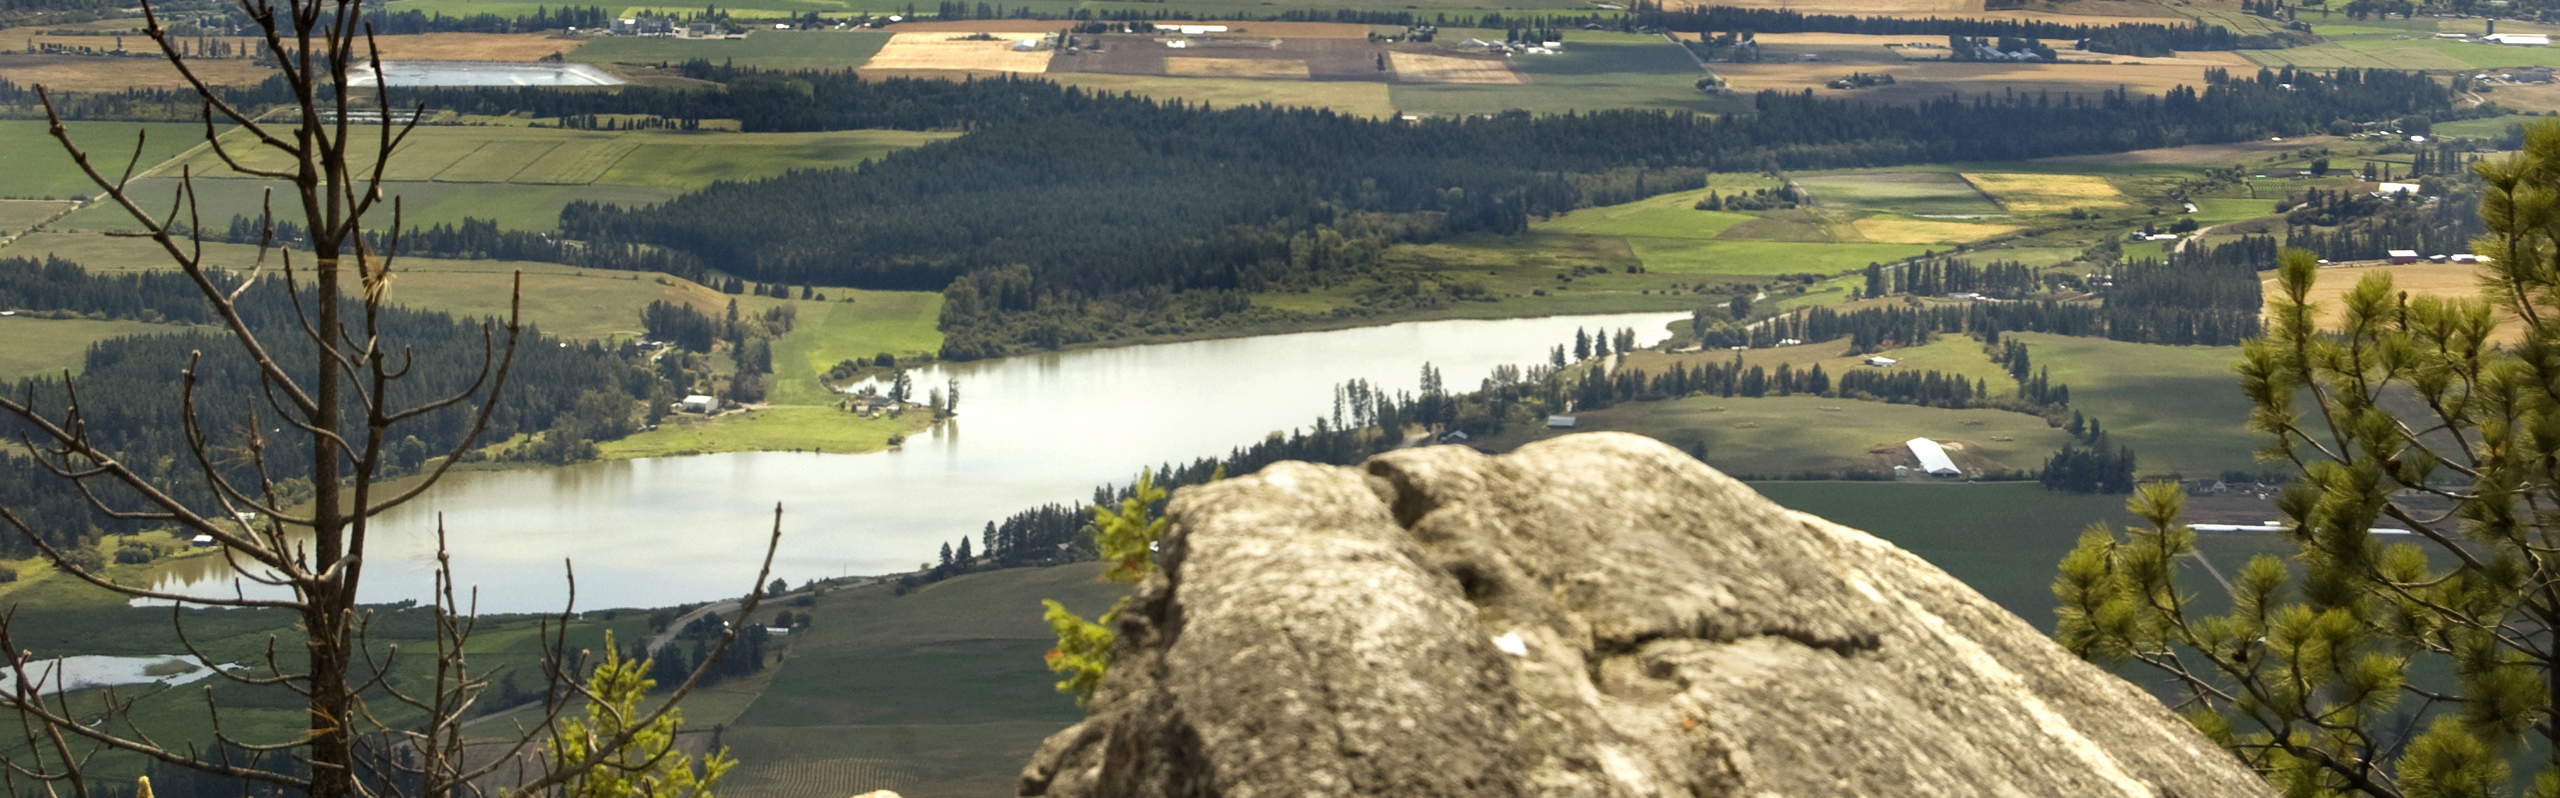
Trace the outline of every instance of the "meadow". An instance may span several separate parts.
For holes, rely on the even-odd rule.
[[[1760,398],[1701,396],[1658,402],[1627,402],[1604,409],[1577,411],[1575,432],[1620,431],[1646,435],[1687,450],[1702,446],[1708,463],[1731,473],[1768,478],[1853,471],[1890,473],[1894,464],[1909,464],[1903,442],[1925,436],[1946,443],[1963,466],[1988,473],[2033,471],[2069,437],[2035,416],[1995,409],[1950,409],[1826,397],[1773,395]],[[1539,428],[1495,434],[1485,446],[1501,450],[1568,432]]]
[[[1953,173],[1920,171],[1833,172],[1796,178],[1820,202],[1828,206],[1857,208],[1913,215],[1974,216],[2004,216],[2004,211],[1973,186]]]
[[[35,224],[72,207],[71,203],[66,201],[24,200],[0,200],[0,241],[26,231]]]

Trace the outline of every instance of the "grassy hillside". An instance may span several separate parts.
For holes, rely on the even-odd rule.
[[[2017,332],[2013,337],[2028,344],[2034,363],[2050,369],[2052,381],[2071,385],[2072,407],[2100,420],[2116,442],[2135,448],[2142,474],[2176,471],[2202,476],[2229,470],[2260,471],[2253,454],[2263,441],[2244,427],[2249,409],[2230,368],[2240,355],[2238,347],[2191,347],[2136,344],[2089,338]]]

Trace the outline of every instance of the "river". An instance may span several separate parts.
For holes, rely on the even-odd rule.
[[[1532,319],[1431,321],[1342,330],[1094,350],[938,365],[916,372],[917,389],[960,381],[960,416],[890,452],[856,455],[774,452],[705,455],[454,473],[421,499],[378,518],[364,601],[429,600],[435,531],[440,520],[450,539],[459,579],[484,612],[558,611],[567,594],[564,562],[574,562],[579,608],[654,607],[731,597],[748,590],[778,502],[785,510],[775,576],[791,581],[907,571],[993,520],[1042,503],[1089,501],[1097,484],[1128,482],[1141,467],[1211,456],[1331,413],[1334,386],[1357,377],[1390,390],[1415,390],[1424,362],[1438,367],[1451,390],[1472,390],[1495,366],[1534,364],[1580,329],[1634,329],[1642,344],[1659,343],[1685,314],[1645,313]],[[229,594],[231,580],[214,557],[174,562],[163,587]]]

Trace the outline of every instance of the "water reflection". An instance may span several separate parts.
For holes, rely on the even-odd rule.
[[[588,463],[565,467],[456,473],[424,497],[380,519],[365,600],[428,599],[437,524],[449,533],[462,582],[479,586],[482,611],[556,611],[566,596],[565,561],[575,560],[579,607],[659,606],[733,595],[747,590],[778,501],[787,509],[776,575],[790,580],[910,570],[962,535],[974,538],[990,520],[1042,503],[1086,501],[1098,483],[1125,481],[1142,467],[1214,455],[1331,412],[1334,385],[1358,377],[1392,390],[1414,390],[1422,363],[1437,365],[1452,389],[1472,389],[1497,365],[1536,362],[1580,328],[1634,328],[1644,343],[1658,342],[1680,315],[1651,313],[1519,320],[1422,322],[1361,329],[1109,349],[935,366],[914,375],[918,388],[961,382],[961,418],[908,441],[903,450],[867,455],[767,452]],[[220,560],[199,558],[171,565],[172,581],[214,591]]]

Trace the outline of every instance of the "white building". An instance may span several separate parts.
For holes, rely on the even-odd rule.
[[[1921,470],[1931,476],[1942,477],[1962,477],[1962,472],[1946,453],[1941,445],[1927,438],[1914,438],[1907,442],[1907,446],[1919,462]]]
[[[718,409],[719,403],[714,397],[703,395],[693,395],[685,397],[679,404],[680,408],[683,412],[703,414],[709,414]]]
[[[1576,418],[1572,416],[1552,415],[1546,421],[1547,427],[1553,429],[1570,429],[1575,427]]]
[[[1864,364],[1869,366],[1880,367],[1889,367],[1895,365],[1898,361],[1894,359],[1882,356],[1871,356],[1864,359]]]
[[[2481,41],[2514,46],[2548,46],[2550,42],[2550,36],[2542,34],[2489,34],[2481,37]]]

